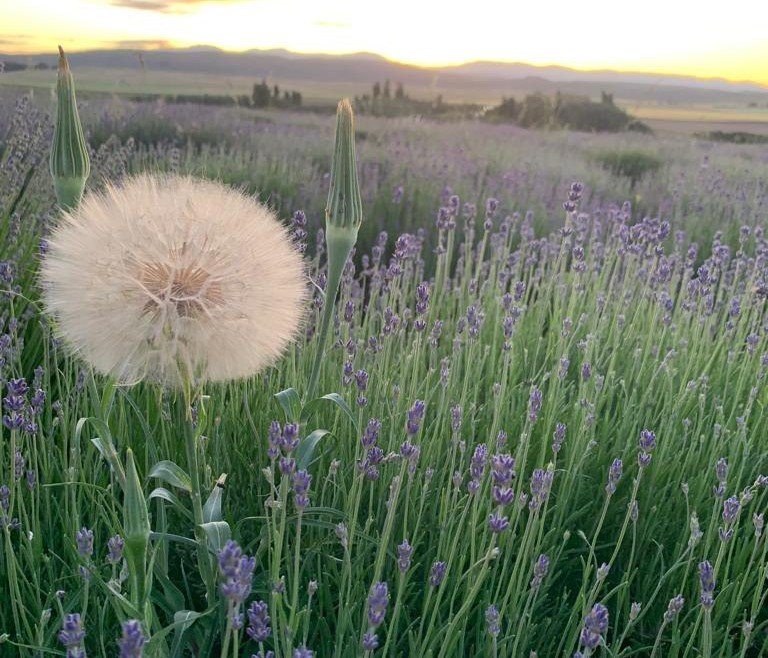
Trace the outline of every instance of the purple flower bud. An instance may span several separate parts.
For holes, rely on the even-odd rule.
[[[437,561],[433,563],[430,572],[430,577],[429,582],[432,587],[439,587],[443,580],[447,569],[447,562]]]
[[[146,638],[142,630],[139,620],[130,620],[122,623],[122,636],[117,642],[120,651],[119,658],[141,658]]]
[[[239,606],[243,603],[250,593],[252,585],[253,572],[255,568],[255,558],[244,555],[238,544],[230,539],[218,553],[218,559],[219,571],[223,581],[220,586],[220,590],[225,599]]]
[[[113,564],[118,564],[122,561],[125,542],[120,535],[115,535],[108,540],[108,546],[107,561]]]
[[[700,599],[702,607],[707,611],[711,610],[714,604],[713,594],[715,589],[716,584],[714,576],[714,570],[709,561],[704,561],[698,564],[699,572],[701,594]]]
[[[90,529],[84,527],[76,533],[76,541],[78,553],[82,558],[88,558],[93,554],[94,534]]]
[[[494,638],[497,637],[500,632],[500,615],[497,609],[493,604],[485,610],[485,617],[487,626],[487,630],[490,636]]]
[[[368,608],[367,615],[370,626],[374,629],[381,625],[386,615],[389,599],[388,588],[386,582],[377,582],[371,588],[368,599]]]
[[[414,549],[409,543],[407,539],[404,539],[402,543],[397,547],[398,561],[398,568],[403,575],[410,568],[412,555]]]
[[[669,624],[678,616],[683,607],[685,600],[681,594],[678,594],[669,601],[667,609],[663,617],[664,623]]]
[[[503,532],[509,528],[509,522],[508,517],[502,515],[499,507],[493,513],[489,515],[489,528],[492,533],[497,534]]]
[[[548,572],[550,563],[549,557],[545,554],[540,554],[535,563],[533,569],[534,574],[531,583],[531,588],[535,590],[539,588],[543,580],[546,576]]]
[[[267,640],[271,636],[270,617],[268,611],[268,605],[263,601],[253,601],[247,611],[248,621],[248,627],[246,630],[247,635],[256,642],[261,643]]]
[[[622,475],[623,469],[623,465],[622,460],[617,458],[613,461],[609,470],[608,482],[606,486],[606,491],[608,496],[612,496],[616,490],[616,486]]]

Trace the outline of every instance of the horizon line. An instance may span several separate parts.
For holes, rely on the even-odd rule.
[[[730,83],[737,85],[752,85],[768,91],[768,84],[751,79],[716,76],[703,76],[690,73],[653,71],[633,68],[614,68],[610,67],[586,68],[555,62],[541,64],[518,60],[490,59],[474,59],[434,64],[419,63],[391,58],[375,52],[362,50],[342,52],[304,51],[292,50],[286,47],[230,49],[208,44],[196,44],[188,46],[160,45],[153,47],[148,39],[147,46],[135,46],[121,45],[118,41],[110,46],[65,50],[70,55],[115,51],[156,52],[175,51],[179,52],[204,49],[225,54],[270,53],[287,53],[308,58],[319,56],[331,58],[338,57],[371,56],[390,63],[426,70],[448,69],[479,64],[522,65],[537,69],[558,69],[588,74],[612,73],[654,76],[665,78],[685,78],[693,80]],[[50,54],[43,51],[15,52],[4,51],[0,52],[3,56],[14,57],[59,57],[53,49]]]

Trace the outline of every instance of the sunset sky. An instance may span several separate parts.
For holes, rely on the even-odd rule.
[[[473,0],[464,3],[430,0],[206,0],[0,0],[0,52],[21,53],[52,52],[59,42],[69,51],[117,47],[144,48],[206,44],[230,50],[284,48],[299,52],[343,53],[369,51],[395,60],[422,65],[445,65],[477,60],[521,61],[536,64],[558,64],[583,69],[605,68],[751,80],[768,85],[768,2],[764,0],[731,0],[725,3],[684,0],[648,0],[638,3],[621,0]]]

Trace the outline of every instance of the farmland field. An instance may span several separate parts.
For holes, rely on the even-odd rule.
[[[715,144],[679,132],[603,135],[525,130],[512,125],[360,117],[356,124],[357,162],[363,217],[354,251],[343,267],[336,304],[324,230],[330,185],[335,125],[331,115],[180,105],[87,95],[79,105],[92,165],[85,198],[147,171],[165,185],[182,174],[216,180],[273,209],[304,262],[307,291],[296,338],[275,364],[244,380],[187,382],[188,388],[104,376],[73,352],[60,318],[43,303],[39,269],[60,256],[55,227],[61,220],[48,168],[54,106],[48,92],[23,93],[6,73],[0,91],[0,368],[3,423],[0,436],[0,656],[141,656],[147,656],[346,657],[404,656],[757,658],[768,654],[768,552],[763,520],[768,504],[768,317],[768,150],[765,145]],[[135,244],[104,243],[83,257],[83,272],[118,271],[133,249],[155,249],[161,234],[141,234],[145,213],[126,207],[127,233],[136,220]],[[106,281],[74,271],[72,306],[88,314],[86,299],[120,313],[127,295],[107,294]],[[765,109],[751,113],[644,110],[637,115],[662,122],[766,122]],[[113,92],[122,83],[82,71],[82,88]],[[185,91],[184,77],[152,81],[158,91]],[[239,253],[239,235],[217,236],[223,255]],[[211,93],[247,93],[248,86],[218,81]],[[171,227],[197,211],[191,201],[181,213],[161,217]],[[114,332],[115,350],[134,336],[134,326]],[[175,311],[189,321],[196,308],[179,301]],[[152,313],[160,293],[152,290],[141,317]],[[226,295],[213,286],[212,318]],[[327,345],[322,339],[324,310],[331,309]],[[263,281],[281,276],[266,258]]]

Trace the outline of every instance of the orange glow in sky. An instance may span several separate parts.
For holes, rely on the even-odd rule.
[[[70,52],[95,48],[211,45],[230,50],[284,48],[298,52],[348,53],[366,51],[404,62],[422,65],[456,64],[476,60],[520,61],[535,64],[557,64],[583,69],[612,69],[684,74],[768,83],[768,6],[765,0],[731,0],[726,3],[691,0],[645,0],[641,4],[618,0],[476,0],[461,2],[429,0],[127,0],[0,0],[0,53],[54,52],[59,42]]]

